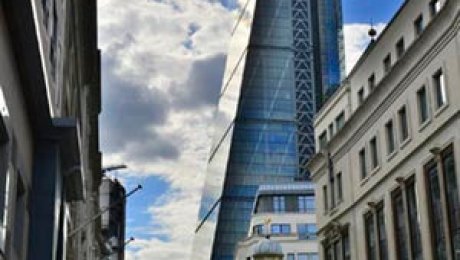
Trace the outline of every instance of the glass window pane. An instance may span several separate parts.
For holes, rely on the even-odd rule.
[[[444,260],[447,259],[446,252],[446,241],[443,224],[444,222],[444,218],[442,209],[441,194],[439,179],[438,174],[437,167],[436,163],[431,163],[426,166],[427,182],[428,189],[429,207],[431,223],[432,233],[432,237],[433,249],[435,257],[440,260]]]
[[[414,260],[419,260],[423,259],[421,243],[420,226],[419,224],[420,222],[418,214],[417,199],[416,189],[414,180],[410,180],[406,185],[407,202],[409,219],[410,234],[412,245],[412,253]]]
[[[460,213],[459,190],[457,184],[457,180],[453,152],[450,147],[447,152],[443,154],[443,170],[446,182],[446,193],[449,218],[449,227],[451,235],[452,241],[452,245],[454,252],[459,252],[453,259],[459,260],[460,246]]]

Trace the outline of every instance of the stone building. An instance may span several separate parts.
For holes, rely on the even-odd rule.
[[[460,144],[460,33],[460,0],[407,0],[378,38],[370,44],[346,80],[316,116],[315,124],[317,144],[317,153],[308,165],[316,186],[318,234],[321,245],[320,259],[378,259],[460,259],[460,204],[459,200]]]
[[[45,0],[2,1],[0,5],[0,54],[1,58],[0,83],[1,128],[0,199],[0,256],[5,259],[99,259],[99,245],[100,223],[94,222],[77,232],[72,232],[99,210],[100,158],[98,136],[98,116],[100,112],[100,66],[97,42],[96,2],[88,0],[69,0],[65,1]]]

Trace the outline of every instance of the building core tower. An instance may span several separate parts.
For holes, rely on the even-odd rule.
[[[342,27],[340,0],[247,0],[240,8],[240,14],[232,32],[232,36],[215,123],[215,132],[208,163],[207,175],[202,198],[192,255],[192,260],[209,259],[217,260],[233,259],[236,243],[246,237],[250,222],[253,204],[259,185],[290,183],[297,181],[309,181],[308,171],[303,167],[315,151],[315,142],[313,126],[314,115],[325,99],[325,94],[330,93],[339,85],[343,68]]]

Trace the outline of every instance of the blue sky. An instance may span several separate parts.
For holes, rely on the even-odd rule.
[[[236,15],[237,0],[99,0],[99,42],[102,53],[103,111],[101,117],[101,145],[104,155],[104,165],[127,163],[130,169],[111,173],[123,182],[129,191],[140,183],[145,187],[129,199],[127,209],[127,237],[134,236],[137,240],[128,247],[127,259],[187,259],[193,236],[212,132],[210,128],[223,73],[229,34]],[[348,71],[359,57],[368,42],[367,31],[372,19],[380,32],[404,0],[343,0],[345,44]]]

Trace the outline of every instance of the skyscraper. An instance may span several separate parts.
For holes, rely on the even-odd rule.
[[[309,0],[247,0],[241,7],[241,11],[233,31],[215,124],[215,133],[209,159],[208,171],[201,204],[192,255],[192,260],[209,259],[233,259],[236,243],[247,235],[254,199],[259,185],[268,184],[291,183],[297,180],[308,181],[308,171],[303,167],[315,151],[314,145],[313,118],[318,107],[322,104],[325,94],[338,86],[340,82],[342,56],[341,51],[341,29],[340,0],[317,1]]]

